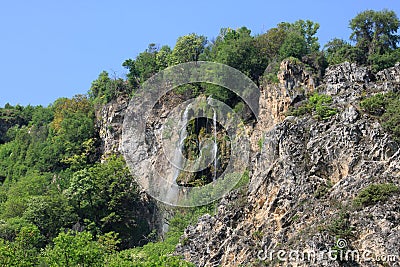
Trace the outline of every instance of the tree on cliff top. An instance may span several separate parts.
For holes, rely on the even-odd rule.
[[[379,11],[367,10],[358,14],[357,16],[350,21],[350,27],[352,31],[350,38],[351,40],[356,42],[355,47],[362,51],[363,56],[358,63],[374,65],[383,56],[388,58],[388,54],[397,49],[400,36],[396,33],[400,26],[400,22],[395,12],[392,11],[386,10]],[[388,60],[393,61],[397,61],[389,56]],[[379,65],[385,64],[381,61]]]

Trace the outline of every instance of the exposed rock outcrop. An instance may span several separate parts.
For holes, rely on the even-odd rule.
[[[285,117],[289,107],[305,99],[305,95],[315,90],[316,81],[311,72],[307,71],[305,65],[300,62],[289,60],[284,60],[280,65],[280,69],[277,75],[279,82],[278,84],[270,84],[263,80],[260,90],[259,107],[259,119],[254,128],[252,136],[252,150],[255,151],[259,150],[259,141],[262,137],[262,133],[270,129],[275,125],[281,122]]]
[[[128,106],[130,100],[128,96],[124,95],[112,100],[108,103],[102,106],[98,109],[96,113],[98,131],[102,142],[102,154],[105,155],[119,153],[121,152],[122,130],[122,126],[126,110]]]
[[[197,224],[187,228],[175,252],[198,266],[398,266],[400,246],[400,196],[397,191],[385,201],[378,201],[375,205],[356,206],[354,200],[358,193],[371,184],[391,183],[400,186],[400,159],[399,144],[393,141],[390,135],[384,132],[379,123],[360,111],[357,104],[363,94],[393,90],[392,84],[398,81],[398,65],[377,75],[378,83],[368,69],[347,63],[328,68],[323,84],[316,89],[332,96],[339,113],[323,122],[309,116],[301,117],[287,117],[272,127],[267,116],[261,116],[256,129],[261,132],[262,147],[253,166],[248,192],[233,191],[218,204],[218,210],[215,216],[206,215],[200,218]],[[275,114],[281,114],[293,99],[290,95],[295,95],[295,86],[286,86],[290,92],[279,99],[261,97],[260,101],[266,101],[260,105],[261,114],[268,109],[279,107]],[[303,252],[310,251],[320,255],[325,252],[325,257],[291,261],[287,253],[284,261],[278,259],[277,254],[278,250]],[[341,253],[359,253],[360,258],[328,258],[329,249]],[[386,261],[364,261],[361,253],[368,253],[369,260],[385,255]],[[260,133],[253,135],[252,143],[259,143]],[[295,79],[282,75],[289,81]],[[389,259],[391,254],[398,257]],[[263,89],[271,90],[277,86]]]
[[[197,224],[187,228],[175,253],[200,266],[398,266],[400,246],[398,242],[400,235],[400,193],[393,193],[387,200],[364,206],[356,206],[354,200],[358,193],[369,185],[390,183],[399,186],[400,166],[399,146],[374,118],[368,116],[359,109],[358,104],[363,97],[380,92],[398,91],[400,87],[400,64],[374,75],[369,68],[347,63],[329,67],[326,71],[322,84],[318,85],[312,74],[300,63],[288,60],[281,63],[277,84],[262,83],[259,104],[259,120],[255,126],[247,126],[252,133],[250,142],[252,147],[251,160],[251,178],[248,188],[233,191],[218,203],[216,215],[202,215]],[[104,154],[120,150],[122,123],[129,100],[120,98],[106,105],[98,112],[100,135],[104,143]],[[331,96],[338,113],[327,120],[318,120],[310,116],[294,117],[286,114],[289,107],[302,102],[314,90]],[[172,108],[186,99],[175,96],[165,96],[155,107],[147,125],[154,130],[146,137],[152,140]],[[280,250],[316,253],[313,258],[293,261],[278,259],[276,253]],[[167,229],[167,222],[172,213],[170,208],[159,205],[157,224],[160,232]],[[359,252],[359,258],[329,259],[327,253],[332,249],[338,253]],[[152,146],[146,159],[154,163],[161,147]],[[386,255],[387,261],[364,261],[361,257],[363,252],[368,252],[370,259]],[[339,250],[338,237],[348,244]],[[397,256],[397,262],[389,261],[391,255]],[[159,171],[163,172],[163,164],[158,164]],[[321,253],[325,253],[324,258],[317,258]]]
[[[280,83],[282,85],[287,89],[291,89],[305,87],[311,90],[316,87],[316,79],[313,75],[311,71],[306,70],[305,64],[297,60],[291,59],[287,59],[282,61],[280,65],[280,69],[277,75]]]

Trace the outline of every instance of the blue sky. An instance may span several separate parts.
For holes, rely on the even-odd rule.
[[[125,59],[132,58],[145,49],[149,43],[174,46],[177,37],[193,32],[204,35],[210,39],[218,35],[220,28],[225,27],[237,28],[245,25],[255,34],[262,33],[283,21],[291,22],[301,19],[310,19],[320,23],[321,27],[318,33],[321,44],[325,43],[334,37],[349,39],[348,21],[362,11],[368,9],[381,10],[385,8],[393,10],[400,16],[400,4],[398,0],[341,0],[333,1],[317,0],[255,1],[250,0],[238,2],[221,0],[187,1],[145,1],[123,0],[119,1],[91,0],[74,1],[58,0],[38,0],[34,1],[10,0],[2,0],[0,9],[0,107],[7,103],[25,105],[29,104],[46,106],[60,97],[71,97],[76,94],[86,93],[92,82],[103,69],[118,76],[122,76],[127,72],[120,66]]]

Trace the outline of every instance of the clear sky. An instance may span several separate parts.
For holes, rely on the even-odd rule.
[[[18,104],[47,105],[60,97],[68,97],[87,92],[92,82],[103,69],[118,76],[123,76],[127,71],[120,66],[125,59],[132,58],[147,48],[148,43],[173,46],[178,37],[193,32],[206,36],[210,39],[217,36],[221,27],[237,28],[245,25],[255,34],[262,33],[283,21],[293,22],[299,19],[309,19],[320,23],[321,27],[318,34],[322,45],[334,37],[348,39],[350,32],[347,22],[360,12],[368,9],[381,10],[385,8],[393,10],[400,16],[400,2],[396,0],[339,0],[335,1],[319,0],[278,0],[270,1],[266,0],[228,1],[224,0],[182,1],[175,1],[93,0],[24,0],[0,0],[0,107],[8,102],[13,105]]]

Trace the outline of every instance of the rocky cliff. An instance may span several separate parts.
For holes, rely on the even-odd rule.
[[[398,266],[400,246],[400,197],[398,192],[392,194],[384,201],[377,201],[370,205],[356,205],[357,196],[371,184],[400,185],[400,158],[399,145],[386,133],[375,119],[360,111],[359,102],[361,98],[378,92],[398,91],[400,65],[373,75],[368,68],[346,63],[328,68],[323,81],[317,88],[304,71],[285,62],[281,64],[280,85],[264,85],[260,99],[260,119],[254,130],[251,142],[254,148],[261,141],[260,151],[254,154],[252,160],[251,180],[247,189],[232,192],[217,204],[218,210],[214,216],[206,215],[200,218],[197,224],[187,228],[175,252],[198,266]],[[332,102],[338,113],[327,120],[321,120],[309,115],[297,117],[284,115],[286,111],[313,90],[332,96]],[[304,254],[312,256],[300,258]]]
[[[98,130],[102,143],[102,154],[106,155],[114,153],[120,153],[121,147],[120,147],[122,139],[122,126],[126,110],[128,106],[129,102],[129,95],[123,95],[106,104],[101,106],[97,109],[96,116],[96,123]]]
[[[248,186],[229,193],[225,198],[218,202],[216,214],[202,216],[197,224],[187,228],[175,253],[198,266],[399,266],[400,211],[399,192],[388,192],[387,197],[366,205],[358,204],[360,192],[372,189],[371,185],[389,185],[383,189],[389,191],[400,184],[400,157],[399,146],[388,133],[383,130],[377,119],[361,111],[359,104],[361,99],[379,92],[397,92],[400,87],[400,64],[373,75],[369,68],[345,63],[328,68],[322,81],[318,82],[302,63],[287,60],[281,63],[277,84],[262,83],[259,104],[259,119],[256,124],[248,126],[251,133],[251,177]],[[128,102],[127,98],[120,98],[102,107],[97,114],[100,135],[104,144],[104,154],[120,151],[122,124]],[[288,116],[288,111],[301,105],[314,92],[330,96],[336,114],[325,120],[309,114],[301,116]],[[149,125],[156,130],[172,108],[186,99],[181,96],[169,96],[159,102],[154,111],[154,117]],[[171,210],[160,206],[163,211],[158,213],[158,227],[165,226],[165,219]],[[159,154],[154,152],[151,161]]]

